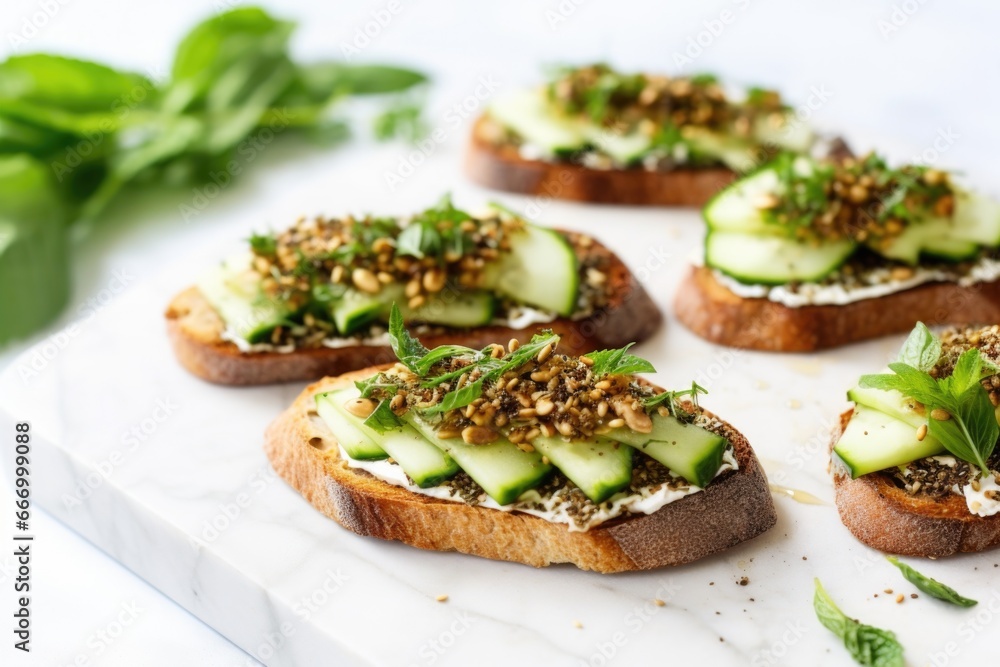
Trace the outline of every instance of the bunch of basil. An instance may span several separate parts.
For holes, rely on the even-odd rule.
[[[168,80],[159,83],[141,74],[118,71],[100,64],[44,54],[13,56],[0,64],[0,344],[32,332],[51,321],[63,308],[69,296],[69,230],[72,222],[95,218],[123,187],[136,182],[196,183],[226,169],[239,145],[256,132],[294,130],[342,134],[347,128],[328,119],[327,109],[343,96],[401,92],[427,80],[421,73],[397,67],[321,62],[304,65],[291,61],[287,46],[295,24],[274,18],[260,8],[246,7],[220,14],[196,26],[178,46]]]

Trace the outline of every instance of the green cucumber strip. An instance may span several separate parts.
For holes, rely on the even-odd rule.
[[[706,265],[717,269],[741,282],[768,285],[780,285],[795,281],[809,282],[818,281],[840,267],[855,250],[855,243],[846,240],[830,242],[817,246],[801,243],[794,239],[774,236],[767,237],[742,232],[710,231],[707,236],[705,258]]]
[[[317,413],[334,435],[347,454],[353,459],[360,460],[375,460],[387,458],[388,453],[376,443],[373,437],[374,433],[363,426],[360,420],[356,421],[350,419],[351,415],[341,408],[344,402],[350,398],[358,396],[358,391],[352,397],[349,390],[315,395]]]
[[[833,451],[850,471],[852,478],[857,478],[866,474],[903,465],[916,460],[943,453],[944,448],[937,440],[928,434],[921,441],[916,438],[917,429],[911,425],[882,412],[859,404],[855,407],[853,415]]]
[[[511,504],[524,492],[540,484],[551,473],[552,467],[542,462],[539,452],[524,452],[508,440],[501,439],[487,445],[469,445],[460,438],[443,439],[438,437],[432,425],[414,414],[412,410],[403,415],[403,419],[431,443],[445,452],[500,505]]]
[[[632,448],[609,439],[599,438],[592,441],[569,441],[559,436],[548,437],[540,436],[532,439],[532,445],[545,456],[593,502],[600,503],[629,486],[632,475]]]
[[[625,428],[617,429],[608,434],[609,438],[625,443],[644,453],[696,486],[705,487],[713,480],[721,465],[728,442],[724,437],[695,425],[684,423],[671,416],[653,414],[653,431],[647,435]]]

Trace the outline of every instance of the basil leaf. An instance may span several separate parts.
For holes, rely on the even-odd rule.
[[[593,361],[592,372],[597,377],[608,375],[620,375],[644,372],[655,372],[655,369],[649,361],[628,353],[628,351],[635,343],[631,343],[622,348],[597,351],[585,355]]]
[[[67,210],[46,166],[27,155],[0,156],[0,280],[0,344],[29,333],[51,322],[65,305],[69,296],[69,274],[67,220]]]
[[[918,322],[904,343],[899,353],[897,361],[914,367],[922,371],[930,371],[940,358],[942,350],[941,342],[923,322]]]
[[[331,91],[347,94],[362,95],[400,92],[426,82],[427,78],[424,74],[410,69],[393,66],[368,64],[364,65],[353,65],[348,63],[327,61],[310,64],[300,69],[299,77],[302,88],[316,101],[327,98]]]
[[[976,605],[977,601],[962,596],[953,589],[938,581],[924,575],[892,556],[886,556],[887,560],[898,568],[906,579],[923,592],[935,598],[963,607],[970,607]]]
[[[903,650],[893,632],[862,624],[855,620],[847,617],[836,605],[822,586],[819,579],[815,579],[814,610],[821,624],[841,639],[853,658],[858,664],[873,667],[904,667]]]
[[[397,306],[394,302],[390,313],[388,333],[390,344],[398,360],[414,372],[419,374],[417,363],[428,354],[429,350],[418,340],[410,335],[404,324],[402,315]]]
[[[381,400],[373,412],[364,420],[363,424],[381,434],[401,427],[403,423],[390,408],[390,402],[387,400]]]
[[[10,104],[1,105],[6,111],[36,125],[41,124],[76,133],[108,132],[117,128],[121,123],[124,109],[132,110],[147,106],[156,98],[156,89],[153,83],[141,75],[118,71],[98,63],[47,54],[12,56],[0,64],[0,99]]]

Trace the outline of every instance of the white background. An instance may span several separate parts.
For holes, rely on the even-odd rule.
[[[1000,6],[985,2],[877,2],[857,0],[824,3],[781,0],[708,2],[540,1],[473,3],[435,1],[403,2],[385,27],[371,28],[373,12],[385,12],[388,2],[272,2],[273,13],[300,21],[293,48],[298,58],[340,57],[347,46],[359,47],[358,60],[401,62],[433,73],[436,84],[429,106],[431,123],[449,130],[440,152],[457,155],[465,133],[445,121],[447,110],[474,92],[482,76],[506,89],[537,80],[541,65],[604,59],[622,67],[674,72],[715,71],[732,81],[776,86],[795,104],[814,102],[813,120],[825,128],[844,128],[862,150],[877,142],[899,160],[921,156],[964,171],[970,182],[990,191],[1000,190],[992,177],[1000,142],[995,123],[1000,102],[996,79],[1000,57],[994,31],[1000,17]],[[28,664],[233,665],[254,664],[227,641],[43,513],[35,513],[34,607],[37,633],[46,643]],[[179,260],[202,265],[234,241],[211,235],[213,221],[261,218],[261,211],[287,201],[300,181],[326,173],[330,184],[328,212],[338,213],[338,185],[360,176],[352,170],[352,158],[371,148],[365,140],[328,151],[291,138],[263,151],[253,168],[186,225],[177,206],[192,199],[191,191],[144,193],[119,200],[100,225],[83,233],[74,255],[75,297],[61,326],[73,321],[118,274],[134,284]],[[0,11],[0,53],[56,52],[94,59],[164,77],[177,41],[192,24],[228,4],[175,0],[155,3],[108,0],[5,0]],[[98,641],[96,632],[112,626],[124,604],[142,609],[136,621],[108,646]],[[2,615],[12,608],[9,555],[0,555]],[[3,544],[8,544],[9,496],[0,505]],[[11,361],[26,343],[0,350],[0,369]],[[3,656],[9,649],[8,622],[2,622]],[[391,145],[374,149],[404,154],[410,149]],[[354,42],[367,24],[374,37]],[[955,138],[946,144],[935,140],[944,134]],[[387,188],[385,210],[394,210]]]

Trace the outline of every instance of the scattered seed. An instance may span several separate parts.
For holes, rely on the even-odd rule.
[[[372,414],[377,406],[377,402],[371,399],[363,398],[355,398],[347,401],[344,405],[345,409],[353,415],[360,418],[366,418]]]
[[[927,424],[922,424],[918,429],[916,433],[916,439],[919,441],[923,441],[928,431],[928,427]]]
[[[552,352],[553,348],[552,343],[548,343],[538,354],[537,359],[539,363],[544,363],[548,359]]]
[[[655,599],[654,600],[654,604],[659,607],[663,607],[667,603],[661,599],[657,598]]]
[[[360,290],[367,293],[376,294],[381,290],[381,285],[375,273],[367,269],[358,267],[354,269],[352,273],[352,283]]]
[[[435,600],[439,602],[446,602],[449,598],[450,597],[446,594],[441,594],[436,596]]]
[[[951,417],[950,413],[940,408],[936,408],[931,411],[930,416],[934,419],[938,421],[948,421]]]
[[[499,436],[495,430],[486,427],[477,425],[467,427],[461,431],[462,438],[467,444],[474,445],[479,445],[488,444],[496,441]]]
[[[906,597],[901,593],[896,596],[895,601],[898,604],[902,603]]]

